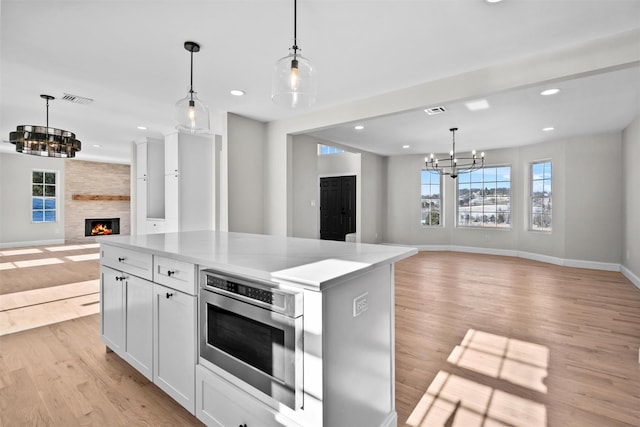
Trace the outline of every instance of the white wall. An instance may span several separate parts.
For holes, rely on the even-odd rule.
[[[361,152],[361,185],[360,189],[362,198],[361,205],[361,233],[360,238],[362,243],[379,243],[383,241],[386,227],[387,181],[387,158],[366,152]]]
[[[422,156],[400,156],[388,158],[387,227],[387,242],[392,243],[439,247],[482,248],[498,252],[538,255],[552,259],[583,262],[585,266],[589,263],[617,264],[621,262],[622,231],[620,226],[622,215],[622,198],[620,189],[623,181],[619,166],[621,151],[621,134],[594,135],[527,146],[486,152],[487,166],[510,165],[512,169],[511,183],[512,193],[512,226],[510,230],[479,228],[455,228],[455,181],[448,177],[444,178],[444,227],[425,227],[420,224],[420,171],[424,166]],[[530,162],[551,159],[553,170],[553,231],[549,233],[528,231],[528,182]]]
[[[640,182],[640,140],[640,115],[624,130],[622,138],[622,170],[623,176],[622,205],[622,257],[623,273],[640,288],[640,190],[638,186]]]
[[[50,158],[14,153],[0,153],[0,194],[2,201],[0,208],[0,247],[23,246],[27,245],[64,243],[64,189],[65,161],[74,161],[64,159]],[[31,186],[33,169],[58,171],[57,222],[35,224],[31,223]]]
[[[222,150],[227,152],[226,158],[227,164],[226,171],[227,175],[228,231],[254,233],[264,233],[264,173],[263,168],[264,164],[265,124],[261,122],[233,114],[228,112],[226,124],[226,137],[223,141]],[[283,161],[281,166],[285,169],[287,162]]]
[[[318,195],[318,168],[317,139],[303,135],[293,136],[291,145],[293,174],[292,191],[292,237],[313,238],[319,238],[319,211],[320,203]]]
[[[623,184],[621,162],[622,164],[622,142],[621,133],[570,139],[566,142],[565,175],[567,192],[563,200],[566,211],[565,225],[565,258],[570,259],[611,263],[622,263],[622,237],[622,188]]]

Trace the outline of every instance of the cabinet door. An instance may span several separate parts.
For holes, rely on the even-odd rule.
[[[159,285],[154,283],[154,348],[153,357],[154,381],[156,385],[193,414],[195,413],[195,366],[197,361],[196,356],[196,311],[197,297],[185,294],[167,287]]]
[[[175,232],[179,231],[180,198],[180,193],[179,188],[180,182],[180,178],[179,174],[165,175],[165,232]]]
[[[152,380],[153,370],[152,371],[153,355],[152,338],[153,332],[153,328],[152,324],[153,320],[153,283],[134,276],[128,276],[126,281],[125,290],[125,343],[124,356],[125,360],[150,380]]]
[[[230,426],[265,427],[299,427],[299,425],[280,413],[261,402],[200,365],[196,369],[197,404],[196,417],[209,426],[224,427]]]
[[[165,175],[175,174],[179,173],[179,136],[178,132],[173,134],[167,135],[166,134],[164,144],[164,153]]]
[[[124,342],[124,330],[123,291],[124,281],[121,279],[125,276],[120,272],[107,267],[102,266],[100,270],[101,274],[101,297],[100,301],[101,307],[101,338],[105,345],[115,352],[121,353]]]
[[[147,234],[165,233],[165,220],[149,220],[149,218],[146,222],[146,228]]]
[[[148,175],[148,165],[147,146],[147,142],[136,143],[136,178],[140,179],[141,178],[146,178]]]
[[[137,234],[146,234],[147,205],[148,205],[148,178],[139,178],[135,181],[137,181],[136,192],[136,216]]]

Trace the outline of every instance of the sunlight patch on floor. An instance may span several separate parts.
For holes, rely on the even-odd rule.
[[[0,336],[7,334],[34,328],[93,314],[99,313],[99,293],[100,283],[99,279],[3,295],[0,295]]]
[[[65,257],[65,258],[75,262],[82,261],[92,260],[96,260],[100,258],[100,254],[98,253],[91,253],[93,254],[74,255]]]
[[[60,259],[56,258],[45,258],[43,259],[39,259],[20,261],[16,261],[13,263],[17,268],[21,268],[39,266],[57,264],[64,263],[64,261]]]
[[[506,426],[547,427],[547,417],[545,405],[466,378],[440,370],[408,419],[407,424],[413,427],[455,427]],[[471,329],[466,334],[460,345],[456,345],[446,361],[453,365],[491,377],[500,379],[542,393],[547,393],[547,387],[543,382],[548,373],[549,348],[540,345]]]
[[[24,255],[31,254],[42,253],[42,250],[33,248],[29,249],[17,249],[0,251],[0,256],[11,256]]]
[[[81,250],[93,248],[97,248],[101,245],[98,243],[94,243],[92,244],[70,245],[64,246],[46,247],[45,250],[55,252],[62,251]]]
[[[548,366],[549,352],[548,347],[470,329],[465,336],[461,344],[455,347],[447,360],[451,364],[478,372],[495,378],[499,378],[524,387],[543,393],[548,392],[544,381],[548,374],[547,370]]]

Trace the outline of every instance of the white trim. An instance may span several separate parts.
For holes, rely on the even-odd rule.
[[[590,269],[610,271],[620,272],[620,264],[614,263],[608,263],[592,261],[566,259],[564,265],[570,267],[585,268]]]
[[[621,264],[620,269],[620,270],[625,277],[630,281],[638,288],[640,289],[640,277],[635,274],[629,269],[625,266]],[[640,362],[640,354],[639,356],[639,364]]]
[[[566,259],[540,254],[511,250],[487,248],[450,245],[408,245],[392,244],[386,243],[390,245],[414,247],[421,251],[448,251],[483,254],[488,255],[511,256],[562,266],[618,272],[622,271],[624,275],[638,287],[640,288],[640,279],[629,270],[619,264],[593,261]]]
[[[390,412],[386,418],[381,425],[381,427],[397,427],[397,413],[394,409],[394,411]]]
[[[32,246],[53,245],[57,245],[66,243],[64,239],[54,239],[52,240],[30,241],[18,242],[14,242],[0,243],[0,248],[6,248],[21,247]]]

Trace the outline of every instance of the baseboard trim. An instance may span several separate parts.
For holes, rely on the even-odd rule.
[[[0,248],[9,248],[20,247],[33,246],[54,245],[58,245],[66,243],[64,239],[55,239],[53,240],[48,240],[30,241],[16,242],[0,243]]]
[[[391,411],[381,425],[381,427],[397,427],[397,412],[395,411]]]
[[[623,265],[622,264],[621,269],[622,274],[638,288],[640,289],[640,277],[635,274],[629,269]],[[639,357],[639,364],[640,362],[640,355]]]
[[[476,247],[472,247],[452,245],[399,245],[402,246],[410,246],[415,247],[420,251],[448,251],[474,253],[489,255],[510,256],[533,260],[561,266],[599,270],[620,272],[622,267],[620,264],[581,260],[567,259],[540,254],[521,251]],[[635,281],[636,286],[640,287]],[[632,273],[627,269],[631,275]]]

